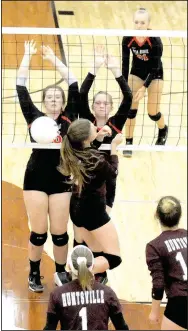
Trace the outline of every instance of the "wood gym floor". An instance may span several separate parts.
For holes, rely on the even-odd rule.
[[[150,306],[143,303],[151,301],[151,280],[145,261],[145,244],[160,233],[160,229],[153,217],[157,200],[164,195],[174,195],[182,201],[183,213],[181,225],[186,228],[187,212],[187,154],[183,152],[134,152],[132,159],[125,159],[120,154],[120,165],[115,202],[112,213],[112,218],[117,227],[119,235],[123,262],[121,266],[114,270],[109,272],[109,283],[122,301],[126,319],[131,329],[157,329],[159,325],[154,327],[148,324],[147,317],[149,313]],[[31,151],[27,149],[8,149],[2,150],[2,172],[3,176],[2,195],[2,259],[3,270],[2,274],[3,300],[3,330],[14,326],[30,330],[43,329],[49,294],[53,287],[53,278],[54,266],[51,239],[50,235],[46,243],[42,260],[41,273],[44,277],[45,290],[43,294],[34,294],[29,292],[27,288],[28,264],[27,249],[29,233],[27,217],[22,195],[22,185],[25,167]],[[132,14],[139,7],[146,7],[152,14],[152,29],[171,30],[185,30],[187,22],[186,12],[187,6],[185,1],[78,1],[54,1],[59,27],[68,28],[109,28],[132,29]],[[172,92],[186,91],[186,77],[185,48],[181,40],[171,39],[174,49],[168,46],[164,47],[164,57],[165,77],[164,92],[168,92],[170,88]],[[161,110],[169,121],[171,127],[168,141],[169,145],[176,144],[180,124],[183,118],[180,145],[186,145],[186,94],[180,93],[169,96],[169,94],[162,97]],[[68,37],[69,49],[67,45],[67,39],[62,38],[66,58],[69,58],[69,65],[81,82],[87,73],[93,50],[90,37]],[[16,129],[15,142],[21,142],[26,133],[26,126],[19,108],[11,98],[12,104],[5,101],[3,105],[4,122],[3,141],[10,142],[13,136],[12,124],[16,109]],[[30,70],[30,91],[37,90],[57,80],[53,71]],[[3,79],[4,97],[9,93],[8,88],[15,92],[15,85],[16,69],[5,69],[3,73]],[[150,142],[153,132],[153,125],[145,113],[144,117],[145,129],[142,143]],[[106,69],[101,69],[96,80],[95,91],[106,88]],[[109,52],[116,56],[120,56],[118,38],[109,38],[108,43],[116,43],[116,45],[108,45]],[[119,98],[119,91],[111,75],[108,76],[109,84],[108,90],[115,98]],[[138,117],[136,134],[138,142],[141,134],[143,115]],[[62,16],[57,13],[61,10],[74,11],[74,16]],[[41,93],[37,93],[32,96],[34,102],[39,101]],[[72,244],[72,226],[69,222],[70,248]],[[24,16],[24,26],[29,26],[28,16]],[[144,102],[139,108],[140,114],[144,114]],[[95,38],[96,43],[104,42],[104,38]],[[164,38],[163,42],[169,45],[169,38]],[[14,26],[11,21],[5,26]],[[27,1],[31,7],[34,1]],[[118,99],[113,107],[117,109]],[[82,50],[82,69],[80,65],[81,58]],[[169,118],[169,102],[171,102]]]

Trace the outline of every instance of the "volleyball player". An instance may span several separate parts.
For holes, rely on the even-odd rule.
[[[99,45],[95,48],[94,64],[82,84],[80,90],[81,102],[80,117],[88,119],[98,127],[98,130],[105,125],[107,125],[111,128],[112,132],[111,136],[105,136],[103,143],[106,144],[110,144],[112,140],[116,135],[117,133],[121,133],[121,131],[127,119],[128,114],[131,106],[132,98],[132,94],[130,89],[128,85],[122,75],[118,61],[113,56],[105,54],[103,46]],[[100,91],[93,96],[92,111],[90,108],[88,99],[88,95],[91,87],[94,81],[96,76],[99,69],[103,65],[105,65],[107,69],[111,71],[121,90],[123,95],[123,99],[117,111],[114,115],[110,117],[110,114],[113,109],[113,103],[112,96],[105,91]],[[112,207],[114,202],[116,185],[116,180],[108,178],[110,179],[106,183],[106,199],[107,211],[110,213]],[[107,160],[109,155],[108,151],[106,151]]]
[[[69,209],[72,187],[68,181],[68,177],[64,176],[57,170],[60,160],[60,150],[56,149],[33,149],[26,168],[23,187],[24,200],[30,224],[31,230],[29,244],[29,253],[30,269],[28,282],[29,284],[29,289],[35,292],[41,292],[44,288],[41,283],[40,270],[40,264],[44,244],[47,240],[48,220],[48,215],[50,222],[50,230],[52,237],[56,272],[54,276],[56,282],[60,280],[65,281],[68,274],[65,272],[65,268],[67,257],[68,242],[67,225],[69,214]],[[66,107],[65,94],[61,87],[52,85],[45,88],[43,92],[42,100],[45,108],[45,113],[42,112],[33,104],[26,86],[30,62],[33,54],[37,52],[34,41],[25,42],[25,52],[17,76],[17,92],[22,111],[29,128],[35,119],[41,116],[48,116],[55,120],[59,126],[60,133],[55,142],[61,142],[62,138],[66,132],[71,122],[78,118],[78,111],[79,93],[77,80],[73,74],[54,54],[49,46],[42,46],[42,55],[44,59],[50,61],[68,84],[68,96]],[[35,142],[34,141],[30,133],[31,142]]]
[[[144,96],[147,88],[148,97],[147,108],[149,117],[152,121],[156,122],[159,130],[156,145],[164,145],[167,139],[168,132],[168,128],[164,121],[164,117],[160,111],[160,104],[163,87],[163,67],[161,59],[163,51],[163,47],[161,39],[158,37],[128,37],[124,36],[122,42],[122,72],[125,79],[128,80],[128,83],[133,93],[133,100],[126,124],[126,144],[129,145],[133,144],[133,138],[135,125],[139,102]],[[150,14],[146,9],[141,8],[134,13],[134,25],[136,30],[145,30],[149,29],[150,19]],[[130,74],[128,79],[129,69],[130,49],[133,55],[133,59]],[[132,151],[126,150],[122,153],[127,157],[132,157]]]
[[[105,185],[106,180],[111,177],[116,178],[118,170],[118,160],[116,148],[122,141],[122,135],[117,133],[111,144],[111,154],[108,162],[102,154],[95,148],[91,146],[92,142],[101,135],[99,130],[97,134],[97,129],[89,120],[81,119],[73,122],[68,129],[67,134],[63,138],[61,150],[61,162],[58,169],[66,176],[72,175],[72,181],[76,185],[71,198],[70,209],[70,216],[74,225],[79,228],[79,232],[83,239],[89,247],[93,246],[93,241],[98,243],[102,249],[98,259],[98,264],[95,263],[95,273],[101,273],[109,269],[116,268],[121,262],[119,243],[116,230],[106,210]]]
[[[74,248],[70,256],[69,265],[72,275],[73,280],[69,283],[57,288],[51,293],[48,306],[46,326],[45,326],[44,330],[56,330],[58,322],[60,321],[60,330],[108,330],[109,318],[110,318],[116,330],[127,330],[129,329],[124,319],[120,303],[115,293],[111,288],[99,283],[94,280],[93,273],[94,258],[92,253],[86,246],[79,245]]]
[[[188,325],[187,322],[188,318],[187,311],[188,311],[187,298],[188,291],[187,290],[187,230],[178,227],[182,212],[180,202],[175,197],[169,196],[165,196],[160,199],[156,211],[156,217],[159,221],[163,232],[156,238],[147,244],[146,249],[146,259],[148,267],[151,273],[153,286],[152,291],[152,307],[149,317],[150,323],[158,323],[159,321],[160,304],[165,290],[168,299],[161,327],[162,330],[180,330],[187,329]]]

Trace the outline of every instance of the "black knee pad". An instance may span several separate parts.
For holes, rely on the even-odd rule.
[[[162,115],[159,111],[156,115],[152,115],[148,114],[151,120],[155,121],[155,122],[159,120],[160,120],[160,119]]]
[[[51,234],[52,238],[52,240],[54,244],[55,245],[60,247],[66,245],[68,243],[69,237],[66,231],[64,234],[59,235]]]
[[[104,257],[108,260],[109,265],[109,269],[113,269],[120,265],[122,261],[121,257],[119,256],[114,255],[106,253],[103,252],[102,255]]]
[[[136,109],[131,109],[128,111],[128,115],[127,118],[130,119],[134,119],[136,117],[137,113],[138,110]]]
[[[47,238],[47,232],[43,234],[39,234],[32,231],[30,235],[30,241],[33,245],[37,246],[41,246],[46,242]]]

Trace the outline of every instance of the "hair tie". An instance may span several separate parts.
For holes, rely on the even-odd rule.
[[[87,261],[86,257],[78,257],[77,260],[77,264],[79,265],[83,262],[85,262],[86,265]]]

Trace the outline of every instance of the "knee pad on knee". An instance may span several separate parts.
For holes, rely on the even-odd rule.
[[[130,119],[134,119],[136,117],[137,113],[138,110],[136,109],[131,109],[128,111],[128,115],[127,118]]]
[[[59,235],[51,234],[52,238],[52,240],[54,244],[55,245],[59,247],[64,246],[68,243],[69,237],[66,231],[64,234]]]
[[[32,231],[30,235],[30,241],[33,245],[37,246],[41,246],[46,242],[47,238],[47,232],[43,234],[39,234]]]
[[[151,120],[155,121],[155,122],[160,120],[160,119],[162,115],[159,111],[156,115],[152,115],[148,114]]]
[[[106,253],[104,253],[103,251],[102,256],[106,258],[109,264],[109,268],[110,270],[115,268],[121,264],[122,260],[120,256],[118,256]]]

